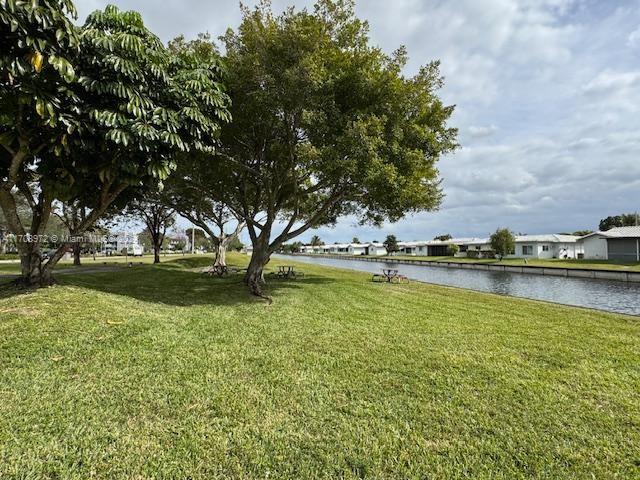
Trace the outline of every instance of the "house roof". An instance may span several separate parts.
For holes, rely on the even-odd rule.
[[[609,230],[602,232],[597,232],[605,237],[610,238],[640,238],[640,226],[628,226],[624,227],[615,227]]]
[[[528,235],[516,236],[516,242],[537,242],[560,243],[573,243],[578,241],[580,237],[572,235],[554,234],[542,234],[540,235]]]

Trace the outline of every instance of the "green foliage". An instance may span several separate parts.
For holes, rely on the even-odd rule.
[[[619,215],[606,217],[606,218],[601,220],[599,224],[599,231],[605,231],[615,227],[634,226],[640,224],[639,218],[637,213],[628,213]]]
[[[459,246],[455,244],[450,244],[449,246],[448,244],[447,251],[448,255],[453,256],[455,256],[459,251]]]
[[[324,243],[318,235],[313,235],[310,241],[310,245],[315,246],[319,246],[324,244]]]
[[[235,164],[239,210],[245,211],[254,248],[265,244],[265,237],[272,241],[267,250],[274,251],[281,244],[315,226],[334,223],[341,215],[353,214],[363,222],[379,224],[385,219],[396,220],[411,212],[437,209],[442,197],[436,161],[456,147],[456,130],[446,126],[454,107],[444,105],[436,94],[442,83],[437,61],[426,66],[410,79],[401,74],[408,58],[402,48],[390,56],[370,44],[367,24],[354,16],[354,2],[319,0],[313,12],[289,9],[276,17],[265,2],[253,10],[246,9],[238,32],[230,31],[224,37],[233,122],[222,128],[222,153]],[[275,239],[270,238],[272,224],[279,217],[285,220],[285,228]]]
[[[515,251],[515,238],[512,232],[506,228],[499,228],[490,236],[490,242],[493,252],[502,260],[504,256],[511,254]]]
[[[395,235],[388,235],[382,244],[386,247],[387,253],[394,253],[399,251],[398,241]]]
[[[226,247],[227,251],[239,251],[243,249],[245,245],[244,244],[238,237],[237,235],[233,235],[233,236]]]
[[[443,234],[445,235],[441,235],[434,237],[434,240],[438,241],[444,241],[451,240],[452,238],[451,234]]]
[[[2,34],[0,38],[0,125],[2,129],[2,145],[13,145],[20,132],[45,126],[55,126],[60,121],[69,122],[69,111],[64,111],[75,99],[69,84],[76,78],[73,63],[78,50],[78,35],[70,17],[75,17],[76,11],[71,0],[29,1],[19,0],[0,0],[0,27]],[[11,125],[18,118],[22,124]]]

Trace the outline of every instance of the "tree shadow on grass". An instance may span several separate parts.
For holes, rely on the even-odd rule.
[[[177,306],[210,305],[231,305],[251,303],[267,303],[262,299],[251,295],[243,282],[243,274],[237,273],[222,277],[211,276],[196,270],[191,259],[183,259],[154,266],[136,267],[115,272],[71,275],[60,276],[58,280],[61,285],[71,285],[106,293],[125,296],[147,302]],[[333,282],[330,277],[313,276],[295,280],[277,280],[268,274],[265,291],[267,295],[276,295],[282,290],[303,288],[309,285],[318,285]]]

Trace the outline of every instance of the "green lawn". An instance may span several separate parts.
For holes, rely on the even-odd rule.
[[[59,262],[55,267],[58,270],[73,268],[82,268],[93,269],[98,268],[106,264],[110,266],[127,266],[130,262],[136,265],[141,263],[146,264],[152,264],[154,258],[152,254],[147,254],[138,257],[117,255],[103,257],[99,256],[94,260],[92,256],[83,256],[81,259],[81,266],[77,267],[73,265],[73,259],[66,259]],[[20,265],[18,261],[0,263],[0,274],[19,274],[20,270]],[[179,254],[161,254],[161,261],[168,261],[174,259],[188,258],[193,255],[187,254],[177,253]],[[199,258],[202,255],[194,255]]]
[[[60,276],[60,285],[21,295],[8,289],[0,301],[0,478],[164,478],[594,478],[639,478],[640,470],[640,324],[637,318],[415,283],[407,285],[373,284],[367,274],[303,264],[307,279],[294,282],[271,280],[269,290],[275,302],[270,306],[248,295],[237,276],[217,280],[192,270],[207,263],[206,257],[192,257],[154,266],[146,265],[115,272]],[[247,260],[238,254],[230,259],[236,265]]]

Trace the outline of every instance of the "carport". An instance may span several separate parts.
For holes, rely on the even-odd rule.
[[[608,259],[629,262],[640,262],[640,238],[608,238],[607,243]]]

